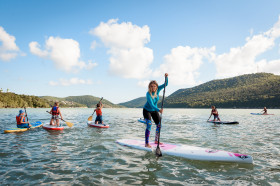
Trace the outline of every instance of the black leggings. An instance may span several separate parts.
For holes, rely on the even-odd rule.
[[[145,109],[143,109],[143,113],[144,119],[150,120],[151,122],[151,116],[153,120],[154,120],[155,124],[159,124],[160,122],[160,116],[158,112],[156,111],[148,111]]]
[[[148,144],[149,144],[149,138],[152,124],[151,120],[151,116],[152,117],[157,127],[156,132],[155,139],[155,141],[156,143],[159,139],[159,133],[161,126],[160,121],[160,117],[158,112],[156,111],[152,111],[150,112],[145,109],[143,109],[143,114],[144,118],[146,121],[147,127],[145,133],[145,143]]]

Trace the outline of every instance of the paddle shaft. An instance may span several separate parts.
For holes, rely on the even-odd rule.
[[[26,108],[24,106],[25,111],[26,119],[27,117],[27,121],[28,123],[28,118]]]
[[[167,78],[165,75],[165,80],[163,94],[162,102],[161,109],[163,109],[164,100],[165,96],[166,82]],[[162,118],[162,114],[161,112],[160,123],[159,132],[158,136],[158,140],[157,149],[161,148],[159,146],[160,140],[160,136],[161,124]],[[161,152],[160,155],[161,157]]]

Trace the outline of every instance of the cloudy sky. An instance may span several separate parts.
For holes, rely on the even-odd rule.
[[[52,0],[44,1],[30,0],[26,1],[18,0],[0,0],[0,88],[20,94],[61,97],[83,95],[90,95],[102,97],[114,103],[118,103],[144,96],[147,90],[147,85],[150,80],[156,80],[160,83],[164,83],[164,72],[169,73],[169,85],[166,91],[167,96],[181,88],[189,88],[214,79],[226,78],[249,73],[268,72],[280,75],[280,0],[231,0],[227,1],[215,0],[126,0],[79,1],[75,0]]]

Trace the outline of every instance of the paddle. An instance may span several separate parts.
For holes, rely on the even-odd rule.
[[[26,118],[27,118],[27,122],[28,122],[28,118],[27,114],[26,107],[24,107]]]
[[[68,127],[72,127],[73,125],[73,123],[69,122],[66,121],[61,118],[58,119],[60,119],[66,123]],[[52,114],[48,111],[45,111],[50,114]]]
[[[88,121],[92,121],[93,116],[95,112],[95,109],[93,113],[88,119]],[[103,97],[102,97],[99,102],[100,104],[103,99]]]
[[[160,140],[160,131],[161,127],[159,127],[158,142],[156,150],[156,156],[158,157],[162,156],[162,154],[159,146]],[[165,75],[165,82],[164,86],[163,95],[161,109],[163,109],[163,105],[165,96],[165,91],[167,78]],[[162,116],[162,112],[161,114],[160,120],[160,124],[161,126]]]
[[[25,113],[27,120],[27,121],[29,125],[30,128],[30,125],[28,119],[26,108],[27,107],[24,107]]]

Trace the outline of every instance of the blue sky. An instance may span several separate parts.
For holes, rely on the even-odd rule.
[[[64,97],[68,96],[89,95],[102,97],[114,103],[118,103],[144,96],[147,90],[147,83],[151,80],[156,80],[162,84],[164,80],[164,72],[169,73],[169,85],[166,91],[167,96],[181,88],[189,88],[211,80],[231,77],[244,74],[260,72],[268,72],[280,75],[280,0],[268,0],[264,1],[256,0],[232,0],[228,1],[216,0],[152,0],[93,1],[55,0],[42,1],[0,0],[0,88],[7,89],[18,94]]]

